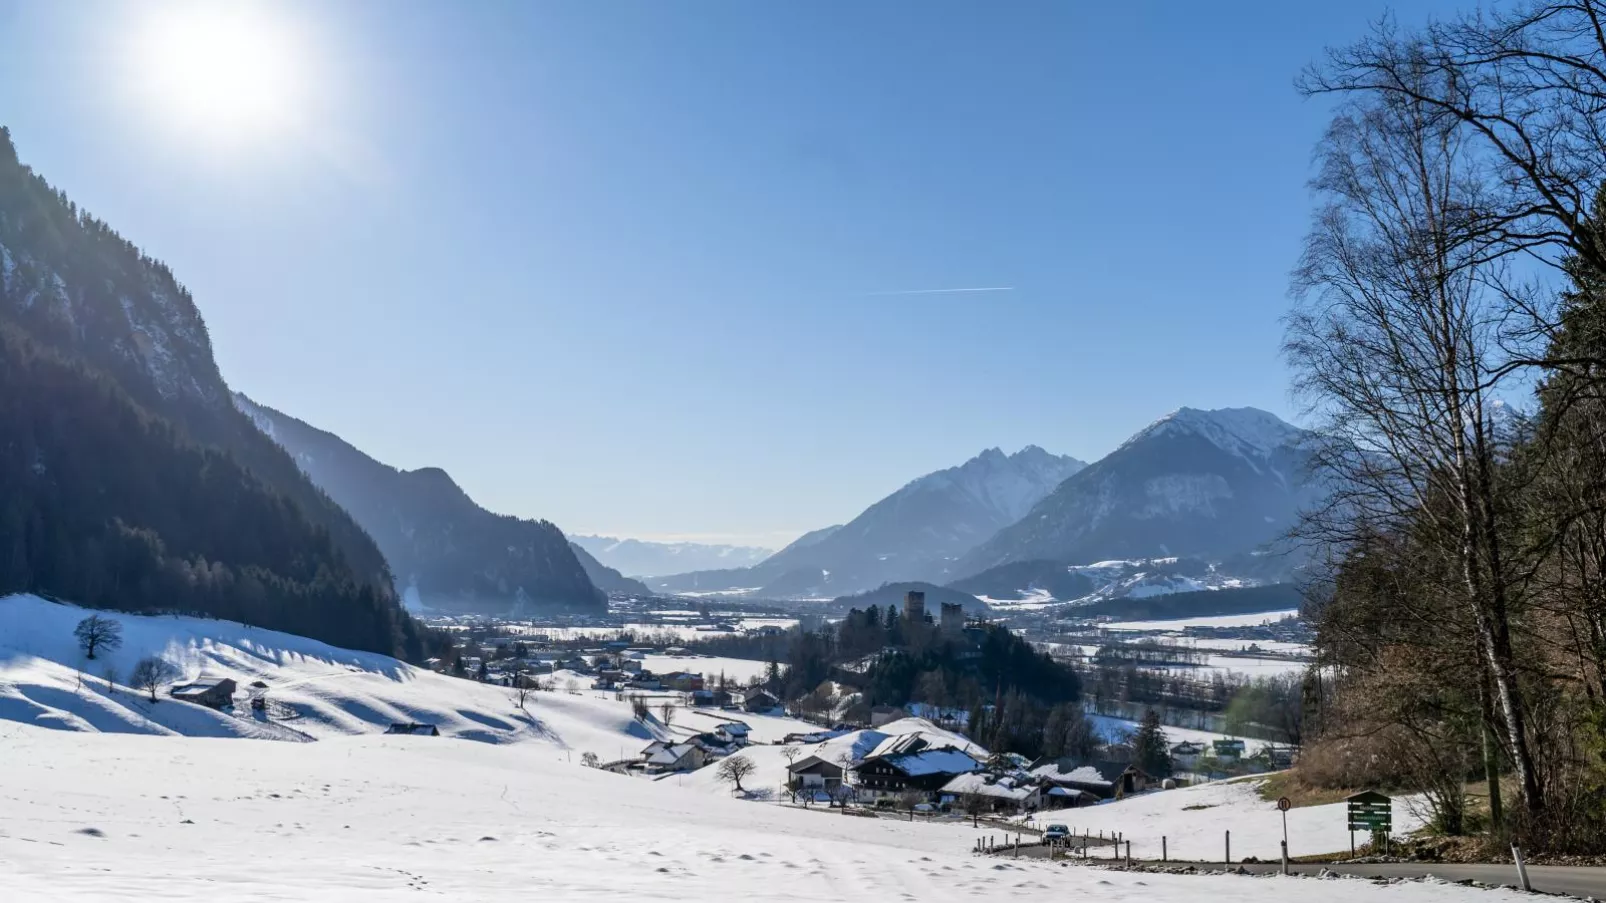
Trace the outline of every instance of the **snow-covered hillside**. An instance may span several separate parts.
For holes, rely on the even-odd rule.
[[[651,903],[700,899],[928,903],[1074,898],[1092,903],[1190,903],[1201,900],[1277,903],[1296,893],[1303,903],[1518,903],[1516,893],[1416,883],[1381,888],[1366,882],[1104,872],[1042,861],[990,859],[968,854],[978,832],[964,826],[863,818],[738,802],[532,756],[528,747],[466,743],[442,738],[365,736],[305,744],[70,733],[0,722],[0,806],[0,880],[8,899],[61,901],[155,899],[170,901],[466,899],[525,899]]]
[[[661,732],[634,720],[629,705],[595,693],[531,693],[520,711],[511,690],[436,674],[381,655],[350,651],[292,635],[210,619],[99,613],[122,624],[122,647],[85,662],[71,631],[91,611],[30,596],[0,597],[0,719],[74,731],[307,740],[381,731],[394,722],[428,722],[448,736],[498,743],[533,741],[555,748],[552,755],[577,758],[587,750],[609,759],[623,749],[631,755]],[[154,704],[127,685],[135,661],[157,654],[175,666],[184,680],[208,675],[233,678],[241,692],[233,714],[166,698]],[[254,714],[244,702],[248,684],[260,680],[267,684],[268,712]],[[116,688],[108,692],[105,676],[115,671]]]
[[[1234,861],[1247,856],[1273,860],[1279,857],[1283,823],[1275,802],[1261,799],[1256,779],[1205,784],[1177,790],[1145,793],[1097,806],[1047,813],[1036,820],[1068,824],[1075,832],[1119,832],[1130,842],[1133,858],[1160,858],[1163,837],[1172,860],[1220,861],[1225,854],[1225,832],[1230,831]],[[1294,857],[1349,850],[1350,839],[1344,802],[1292,809],[1287,814],[1290,855]],[[1422,827],[1422,818],[1408,799],[1398,798],[1393,805],[1394,832],[1399,836]]]

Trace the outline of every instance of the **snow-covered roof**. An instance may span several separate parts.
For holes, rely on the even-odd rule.
[[[912,733],[884,737],[864,758],[871,758],[898,755],[917,752],[931,745],[923,736],[922,732],[916,731]]]
[[[1035,784],[1009,776],[994,778],[986,773],[968,773],[956,776],[941,788],[941,792],[958,795],[976,795],[1010,800],[1019,802],[1030,798],[1037,789]]]
[[[666,747],[652,754],[647,760],[648,764],[657,765],[674,765],[695,748],[692,744],[684,743]]]
[[[980,763],[969,755],[951,746],[882,757],[882,759],[912,777],[941,774],[962,774],[980,768]]]
[[[1090,763],[1075,765],[1061,761],[1053,761],[1037,765],[1030,773],[1058,783],[1065,783],[1112,786],[1114,782],[1114,776],[1106,776],[1104,767]]]

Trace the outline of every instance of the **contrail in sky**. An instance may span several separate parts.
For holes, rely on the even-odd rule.
[[[890,296],[959,293],[997,292],[1013,291],[1015,287],[960,287],[958,288],[944,288],[869,292],[867,296]]]

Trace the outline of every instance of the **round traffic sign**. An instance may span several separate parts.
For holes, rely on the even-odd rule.
[[[1291,808],[1291,802],[1289,798],[1285,797],[1278,798],[1277,805],[1278,809],[1285,812]]]

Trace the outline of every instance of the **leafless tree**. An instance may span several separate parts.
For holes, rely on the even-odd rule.
[[[516,707],[521,710],[525,710],[527,701],[532,689],[531,684],[520,677],[516,677],[513,694]]]
[[[94,660],[98,651],[114,651],[122,645],[122,628],[120,622],[95,614],[82,619],[74,628],[74,635],[87,659]]]
[[[1427,527],[1453,571],[1462,603],[1476,626],[1476,639],[1504,727],[1504,736],[1530,816],[1544,809],[1527,728],[1530,708],[1518,678],[1510,627],[1512,564],[1505,545],[1506,489],[1494,472],[1501,452],[1493,402],[1512,357],[1501,332],[1510,308],[1491,285],[1502,283],[1501,231],[1490,228],[1485,176],[1458,123],[1415,95],[1431,89],[1421,83],[1415,92],[1353,96],[1334,120],[1320,150],[1321,170],[1315,184],[1326,201],[1316,216],[1295,281],[1301,302],[1289,319],[1286,353],[1296,372],[1296,385],[1324,426],[1316,459],[1334,496],[1307,524],[1311,537],[1345,549],[1366,535]],[[1395,73],[1414,85],[1439,77],[1427,66]]]
[[[147,691],[151,703],[159,702],[158,691],[161,685],[170,680],[175,673],[173,666],[163,659],[155,656],[147,656],[136,663],[130,674],[130,683],[135,689]]]
[[[791,768],[802,753],[801,746],[790,744],[782,748],[782,755],[788,766],[788,772],[787,787],[791,795],[791,799],[795,803],[800,785],[799,779],[791,773]]]
[[[660,719],[665,727],[669,727],[673,723],[676,713],[676,706],[671,702],[667,701],[661,704],[659,711]]]
[[[755,764],[746,756],[738,754],[726,758],[721,761],[716,771],[716,777],[721,780],[733,784],[733,792],[740,793],[745,792],[741,782],[756,770]]]
[[[596,768],[600,767],[600,759],[596,753],[588,751],[582,754],[582,763],[585,767]]]

